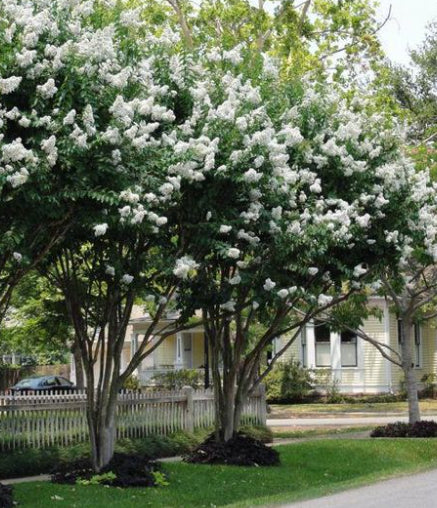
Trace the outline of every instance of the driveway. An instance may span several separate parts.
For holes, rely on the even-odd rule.
[[[393,507],[400,508],[435,508],[437,505],[437,470],[432,470],[427,472],[413,475],[405,476],[384,481],[368,486],[357,488],[340,493],[311,500],[284,505],[281,508],[389,508]]]

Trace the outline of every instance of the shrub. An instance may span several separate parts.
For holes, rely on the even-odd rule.
[[[129,390],[136,390],[140,389],[140,383],[138,377],[132,375],[127,378],[123,384],[122,389]]]
[[[265,380],[266,388],[266,398],[269,403],[285,403],[302,402],[308,398],[313,388],[313,374],[311,370],[303,367],[298,360],[291,359],[290,361],[276,364],[272,371],[267,375]]]
[[[395,422],[395,423],[377,427],[370,433],[371,437],[409,437],[414,438],[433,437],[437,437],[437,422],[431,421],[420,421],[413,424],[401,422]]]
[[[12,494],[13,490],[12,487],[8,485],[4,485],[0,483],[0,508],[9,508],[14,506],[13,498]]]
[[[166,475],[162,471],[161,466],[154,461],[150,461],[149,457],[142,454],[124,454],[116,453],[109,463],[97,474],[91,469],[91,459],[80,460],[75,463],[65,464],[56,471],[52,476],[52,483],[94,485],[98,484],[124,488],[129,487],[140,487],[161,486],[165,484],[167,479]]]
[[[202,376],[197,370],[193,369],[180,369],[176,370],[172,370],[168,372],[160,374],[157,374],[152,378],[158,386],[162,387],[169,390],[179,390],[186,386],[190,386],[196,389],[200,387],[202,383]]]
[[[437,375],[434,373],[430,373],[422,375],[421,382],[424,383],[424,387],[419,396],[423,397],[436,398],[437,394]]]

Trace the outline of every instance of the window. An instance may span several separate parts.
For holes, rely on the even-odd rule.
[[[307,345],[306,328],[304,327],[301,331],[301,362],[303,367],[307,367]]]
[[[416,368],[421,367],[421,329],[419,324],[414,324],[414,365]]]
[[[348,331],[342,331],[341,334],[341,367],[357,367],[357,336],[355,333]]]
[[[315,345],[316,367],[330,367],[331,365],[330,331],[327,325],[323,324],[319,322],[315,324],[314,335],[315,333]]]

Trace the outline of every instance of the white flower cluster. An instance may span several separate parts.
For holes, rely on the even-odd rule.
[[[199,266],[199,264],[193,260],[190,256],[184,256],[184,257],[177,259],[175,267],[173,270],[173,274],[177,277],[183,279],[188,279],[189,275],[194,273]]]

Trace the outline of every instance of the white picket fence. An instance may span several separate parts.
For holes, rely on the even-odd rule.
[[[58,445],[63,446],[88,441],[88,432],[86,414],[86,395],[84,391],[67,394],[17,395],[0,394],[0,451],[15,450],[31,447],[42,448]],[[196,390],[186,388],[180,391],[162,392],[130,392],[119,394],[117,409],[117,438],[137,438],[153,435],[167,435],[179,430],[192,431],[197,428],[211,427],[214,423],[214,397],[211,390]],[[264,390],[262,389],[249,399],[243,412],[242,423],[266,424],[266,407]]]

